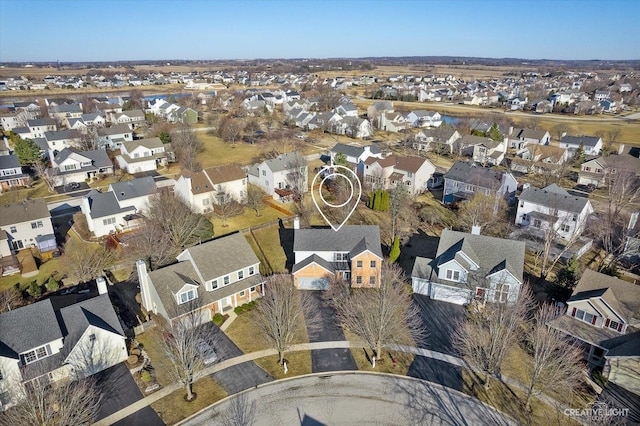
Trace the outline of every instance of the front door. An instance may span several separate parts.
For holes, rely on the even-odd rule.
[[[231,298],[230,296],[223,299],[222,300],[222,308],[223,310],[227,310],[231,308]]]

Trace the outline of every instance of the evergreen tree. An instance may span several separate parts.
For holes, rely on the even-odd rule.
[[[25,139],[17,138],[15,142],[14,141],[15,153],[21,165],[29,165],[35,163],[41,159],[40,149],[38,145],[30,139]]]
[[[393,263],[397,260],[399,256],[401,251],[400,252],[399,240],[398,236],[395,236],[394,239],[392,248],[389,255],[389,261]]]
[[[384,211],[388,211],[390,206],[390,202],[389,193],[388,191],[384,191],[381,195],[382,200],[381,201],[381,210]]]
[[[374,200],[374,205],[373,209],[377,211],[380,211],[381,209],[382,195],[381,196],[382,192],[379,188],[376,192]]]
[[[557,275],[557,283],[562,286],[568,289],[573,289],[577,283],[578,277],[578,269],[579,265],[575,257],[571,257],[571,258],[567,263],[564,268],[559,271]]]
[[[369,199],[367,203],[367,207],[368,207],[371,209],[375,208],[374,207],[375,192],[373,191],[371,191]]]
[[[56,291],[58,290],[60,286],[58,281],[57,281],[52,275],[46,283],[45,286],[47,290],[47,291],[51,292]]]

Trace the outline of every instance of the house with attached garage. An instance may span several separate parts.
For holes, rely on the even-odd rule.
[[[144,112],[141,110],[128,110],[121,113],[116,113],[112,114],[111,119],[111,123],[115,125],[119,125],[124,124],[128,126],[132,130],[137,128],[146,123]]]
[[[53,227],[51,220],[51,216],[44,199],[34,199],[12,204],[8,204],[0,206],[0,230],[5,231],[7,236],[7,241],[12,251],[16,252],[26,248],[36,247],[42,253],[49,252],[57,250],[57,245]]]
[[[543,233],[552,226],[555,234],[569,241],[574,240],[581,235],[586,225],[587,219],[594,210],[588,198],[575,196],[555,184],[552,184],[544,188],[527,187],[519,196],[515,224],[536,233]]]
[[[195,315],[201,323],[210,322],[214,313],[221,313],[260,297],[264,294],[264,281],[260,273],[260,261],[243,235],[238,233],[212,240],[186,249],[176,257],[178,262],[149,272],[144,261],[139,259],[136,264],[143,306],[146,311],[162,317],[171,322],[178,320],[182,317]]]
[[[440,114],[435,111],[419,110],[415,110],[407,114],[406,119],[411,123],[412,127],[439,127],[442,123],[442,118]]]
[[[379,287],[381,265],[383,258],[380,241],[380,231],[378,225],[344,225],[338,231],[328,228],[299,229],[299,222],[297,217],[294,221],[294,250],[295,262],[292,269],[295,287],[302,290],[320,290],[327,289],[332,279],[342,279],[348,282],[353,287]]]
[[[510,206],[515,200],[515,195],[518,184],[516,180],[511,173],[488,168],[484,168],[471,163],[457,161],[444,175],[443,203],[448,204],[471,199],[475,193],[479,192],[489,195],[496,195],[505,199]]]
[[[247,173],[249,183],[255,184],[261,186],[270,195],[278,197],[285,197],[294,191],[298,191],[305,194],[308,190],[308,168],[307,163],[303,156],[297,152],[282,154],[275,158],[266,160],[261,163],[249,167]]]
[[[26,186],[30,184],[31,178],[28,174],[24,173],[16,155],[12,154],[13,155],[0,155],[0,193],[13,188]]]
[[[77,130],[71,129],[54,131],[44,133],[44,140],[46,142],[48,157],[50,160],[56,157],[58,153],[67,148],[76,148],[80,146],[81,142],[81,135]]]
[[[235,200],[242,203],[246,200],[248,179],[247,174],[242,168],[236,165],[226,165],[208,168],[198,172],[185,173],[177,179],[174,189],[175,194],[188,204],[196,213],[208,213],[212,211],[214,203],[218,205],[220,198],[224,195],[225,200],[229,195]]]
[[[556,146],[546,145],[536,145],[533,144],[525,146],[517,152],[516,156],[511,159],[510,170],[526,173],[538,173],[542,174],[559,172],[569,158],[568,150]]]
[[[433,151],[437,153],[452,153],[454,144],[461,136],[458,131],[451,127],[447,126],[442,126],[432,129],[423,129],[415,135],[412,145],[413,149],[420,151]]]
[[[44,132],[52,132],[57,130],[57,125],[54,119],[48,118],[41,119],[27,120],[27,126],[31,134],[30,139],[44,137]]]
[[[91,180],[100,176],[113,174],[113,167],[112,163],[104,149],[93,150],[89,151],[82,151],[72,148],[65,148],[52,159],[51,175],[55,186],[59,186],[74,182],[80,183],[86,180]]]
[[[624,370],[631,373],[638,386],[637,366],[640,361],[640,293],[640,287],[626,281],[587,269],[586,268],[567,303],[567,311],[564,315],[550,322],[549,326],[557,329],[572,337],[584,350],[584,356],[592,367],[603,367],[612,376],[622,379]],[[635,392],[640,391],[639,386]]]
[[[508,148],[521,149],[526,145],[532,144],[541,145],[548,145],[550,141],[550,135],[548,131],[539,129],[518,128],[510,127],[508,134],[504,137]]]
[[[411,274],[413,293],[426,295],[435,300],[464,305],[475,299],[482,302],[511,303],[516,302],[523,282],[523,275],[525,248],[524,242],[480,235],[478,226],[470,234],[446,229],[441,234],[435,258],[417,257]]]
[[[628,154],[619,154],[603,157],[593,158],[583,163],[578,174],[578,184],[587,185],[592,185],[596,187],[606,187],[609,180],[621,174],[626,174],[631,173],[640,178],[640,159]]]
[[[559,146],[568,150],[572,155],[581,147],[582,147],[586,155],[599,155],[603,145],[603,142],[601,138],[597,136],[573,136],[565,135],[561,138]]]
[[[380,188],[389,189],[397,186],[401,184],[410,195],[418,195],[427,189],[427,183],[435,171],[435,167],[427,158],[420,157],[401,156],[394,154],[381,159],[370,157],[363,162],[364,167],[363,171],[364,183],[370,186],[374,189]]]
[[[158,137],[131,141],[126,141],[121,144],[120,155],[116,156],[116,161],[121,169],[126,171],[131,174],[157,170],[157,166],[165,166],[168,162],[167,154],[165,151],[166,146]]]
[[[21,401],[25,396],[25,388],[38,382],[40,386],[62,380],[77,380],[88,377],[127,360],[126,337],[107,293],[107,288],[103,278],[99,278],[98,289],[99,295],[77,302],[77,295],[69,296],[57,296],[28,305],[0,314],[0,410],[7,409]]]

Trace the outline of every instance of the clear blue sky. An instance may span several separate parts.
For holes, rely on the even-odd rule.
[[[534,59],[640,59],[640,0],[571,0],[435,1],[345,1],[262,1],[72,0],[0,0],[0,61],[99,61],[169,59],[321,58],[383,56],[443,56],[510,57]]]

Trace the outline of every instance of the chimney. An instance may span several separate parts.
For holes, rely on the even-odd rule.
[[[624,143],[621,143],[619,144],[618,155],[622,155],[624,153],[625,145]]]
[[[107,287],[107,283],[104,277],[101,276],[96,279],[96,282],[99,296],[100,295],[107,294],[108,292]]]
[[[634,229],[637,223],[639,212],[635,211],[637,212],[633,212],[630,217],[628,227],[629,230]]]
[[[293,222],[294,231],[295,230],[300,229],[300,220],[299,216],[295,216]]]
[[[481,230],[481,226],[477,225],[473,225],[472,227],[471,234],[474,235],[480,235]]]
[[[142,302],[142,306],[148,311],[150,311],[152,306],[149,291],[148,275],[145,262],[141,259],[136,260],[136,267],[140,289]]]

